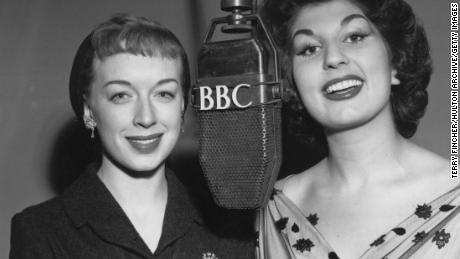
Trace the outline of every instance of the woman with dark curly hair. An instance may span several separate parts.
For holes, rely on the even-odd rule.
[[[323,158],[309,169],[280,180],[268,205],[260,211],[257,225],[259,233],[257,256],[261,258],[460,258],[460,187],[448,177],[449,161],[407,140],[415,133],[419,120],[423,116],[428,98],[426,89],[432,70],[428,44],[423,27],[418,22],[408,4],[401,0],[266,0],[262,10],[262,17],[270,28],[284,60],[285,73],[301,101],[295,100],[288,105],[298,117],[284,118],[308,142],[323,146]]]

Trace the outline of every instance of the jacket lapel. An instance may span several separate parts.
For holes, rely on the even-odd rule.
[[[152,256],[152,253],[139,235],[130,221],[120,206],[103,183],[96,174],[97,166],[91,165],[85,173],[70,187],[65,191],[62,197],[65,208],[75,227],[80,228],[87,224],[105,241],[114,245],[122,247],[133,252],[142,257],[147,258]],[[171,244],[186,234],[189,230],[191,225],[194,221],[200,224],[202,223],[202,219],[182,184],[171,170],[167,170],[166,175],[168,186],[168,198],[163,226],[162,233],[155,255],[159,254]]]
[[[183,185],[178,179],[173,172],[167,169],[166,174],[168,185],[168,200],[162,232],[162,235],[157,250],[155,254],[159,254],[172,243],[179,239],[187,233],[194,222],[199,224],[203,223],[198,211],[194,205],[193,201]]]
[[[124,212],[108,190],[96,174],[97,169],[91,166],[71,187],[64,192],[63,197],[64,205],[69,216],[77,229],[87,224],[105,241],[114,245],[123,247],[143,257],[150,257],[151,253],[147,246],[140,237]]]

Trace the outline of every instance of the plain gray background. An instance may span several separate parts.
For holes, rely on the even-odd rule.
[[[104,0],[92,1],[88,0],[70,1],[48,0],[31,1],[25,0],[1,0],[0,5],[0,163],[2,170],[0,177],[0,258],[6,258],[9,250],[10,220],[13,215],[28,206],[41,202],[54,196],[57,192],[50,182],[50,169],[56,155],[56,144],[62,136],[63,129],[74,119],[68,96],[68,81],[71,63],[77,48],[82,40],[93,27],[114,13],[123,12],[154,18],[170,28],[181,40],[189,54],[192,68],[191,72],[195,71],[195,59],[200,43],[211,17],[222,16],[219,0],[135,0],[131,1],[115,0]],[[446,157],[449,157],[449,91],[450,65],[449,61],[450,11],[450,0],[408,0],[424,24],[431,44],[435,70],[429,88],[429,106],[413,141]],[[186,134],[175,152],[195,152],[197,145],[195,136],[197,130],[192,109],[189,108],[186,121]],[[446,177],[451,177],[446,171]]]

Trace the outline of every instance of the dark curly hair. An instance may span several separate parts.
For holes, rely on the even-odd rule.
[[[391,93],[391,103],[394,120],[397,130],[403,137],[408,138],[413,136],[417,128],[419,120],[423,115],[428,102],[428,95],[426,88],[430,80],[432,69],[432,63],[430,55],[428,42],[423,28],[415,16],[410,6],[402,0],[348,0],[352,3],[356,4],[376,27],[384,38],[391,54],[391,61],[401,85],[392,86]],[[265,0],[261,10],[261,17],[271,32],[284,60],[284,73],[293,88],[289,91],[295,95],[288,97],[285,101],[288,128],[294,135],[301,136],[304,141],[311,143],[325,141],[324,133],[322,133],[321,127],[307,112],[296,95],[296,89],[292,74],[289,60],[291,46],[289,41],[290,27],[297,12],[307,4],[328,2],[333,0]]]

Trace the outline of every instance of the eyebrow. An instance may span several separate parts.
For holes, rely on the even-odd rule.
[[[299,29],[301,30],[297,30],[292,36],[291,39],[294,39],[297,35],[304,34],[302,35],[312,36],[314,34],[312,30],[308,29]]]
[[[104,88],[110,85],[115,84],[120,85],[131,86],[131,83],[127,81],[123,80],[112,80],[110,81],[109,81],[103,85]]]
[[[109,81],[103,85],[104,88],[110,85],[115,84],[119,85],[123,85],[131,87],[132,85],[129,81],[123,80],[113,80]],[[172,78],[168,78],[158,81],[155,85],[155,87],[166,84],[171,82],[175,83],[179,85],[179,83],[176,79]]]
[[[343,19],[340,23],[341,26],[343,26],[349,23],[353,20],[356,19],[361,18],[369,22],[368,17],[367,19],[364,15],[358,14],[351,14]],[[301,34],[309,36],[315,35],[311,29],[300,29],[296,31],[292,34],[291,40],[295,38],[297,35]]]
[[[369,22],[368,18],[363,15],[359,14],[352,14],[344,18],[341,22],[341,26],[343,26],[349,23],[353,20],[356,19],[361,18],[368,22]]]

